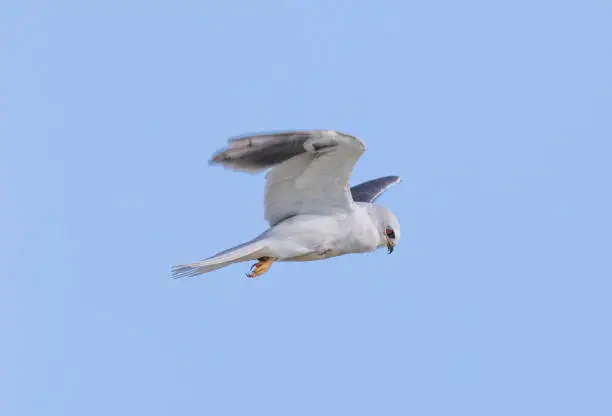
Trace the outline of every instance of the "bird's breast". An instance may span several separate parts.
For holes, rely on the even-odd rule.
[[[343,238],[341,244],[342,248],[347,252],[353,253],[373,251],[378,247],[379,239],[377,227],[372,221],[369,216],[363,215],[362,211],[357,211],[346,218],[346,224],[343,225]]]

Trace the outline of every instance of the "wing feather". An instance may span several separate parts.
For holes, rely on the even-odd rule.
[[[230,168],[251,172],[258,172],[271,168],[266,177],[265,198],[265,218],[272,226],[288,217],[299,214],[318,214],[327,215],[335,212],[351,210],[355,204],[347,187],[353,168],[365,149],[365,144],[360,140],[352,136],[332,130],[309,130],[244,136],[230,139],[230,146],[215,155],[210,162],[218,163]]]
[[[294,132],[284,132],[234,137],[229,140],[229,148],[222,150],[212,157],[211,163],[218,163],[230,168],[250,172],[259,172],[267,169],[294,157],[307,151],[303,144],[312,136],[313,132],[305,131],[296,131]]]
[[[385,176],[368,181],[352,187],[350,191],[355,202],[367,202],[372,203],[392,185],[400,182],[400,177],[396,176]]]

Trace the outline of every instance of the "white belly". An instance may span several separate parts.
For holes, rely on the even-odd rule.
[[[289,219],[275,226],[261,236],[267,239],[271,257],[275,257],[282,261],[311,261],[325,259],[345,254],[373,251],[378,247],[378,231],[368,216],[364,218],[358,211],[342,216],[325,217],[320,216],[300,215]]]

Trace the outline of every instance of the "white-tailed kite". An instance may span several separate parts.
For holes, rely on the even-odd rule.
[[[195,263],[172,267],[173,277],[194,276],[205,273],[239,262],[258,260],[251,268],[248,277],[256,277],[266,273],[275,261],[306,261],[319,260],[351,253],[360,253],[373,251],[386,245],[390,254],[400,239],[400,226],[395,216],[387,209],[373,203],[388,187],[400,181],[398,176],[387,176],[368,181],[350,188],[348,184],[353,168],[365,149],[365,144],[355,137],[332,130],[312,130],[271,133],[238,137],[229,140],[229,147],[214,155],[210,164],[220,164],[229,168],[253,173],[271,169],[266,176],[265,193],[265,218],[271,227],[252,240]]]

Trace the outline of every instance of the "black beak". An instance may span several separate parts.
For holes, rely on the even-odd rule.
[[[387,244],[388,252],[388,254],[391,254],[394,250],[394,245],[392,245],[389,241]]]

